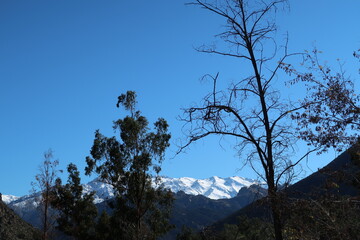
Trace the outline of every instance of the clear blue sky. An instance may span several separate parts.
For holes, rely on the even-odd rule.
[[[240,64],[234,60],[195,52],[194,47],[215,41],[213,36],[221,31],[222,20],[203,10],[192,6],[185,6],[183,0],[157,0],[109,1],[78,0],[74,1],[22,0],[0,0],[0,168],[0,193],[18,195],[27,194],[46,150],[52,148],[55,156],[61,163],[60,168],[64,169],[68,163],[74,162],[83,170],[86,157],[89,153],[96,129],[109,136],[113,135],[112,121],[124,115],[115,107],[117,96],[128,90],[137,91],[140,111],[152,122],[161,116],[168,120],[173,137],[172,146],[163,165],[163,174],[172,177],[187,177],[204,178],[215,175],[223,177],[237,175],[256,179],[256,174],[246,168],[238,171],[242,163],[226,142],[222,142],[223,148],[219,147],[218,139],[214,138],[196,144],[184,154],[172,158],[177,149],[175,141],[183,136],[181,131],[182,123],[175,119],[182,113],[181,109],[199,101],[212,87],[208,84],[198,81],[203,74],[220,72],[224,82],[236,80]],[[332,60],[338,58],[346,60],[348,72],[357,77],[351,54],[353,50],[360,48],[359,12],[360,4],[358,0],[339,1],[335,0],[290,0],[290,11],[278,17],[279,33],[288,31],[290,50],[299,51],[317,46],[325,52],[324,56]],[[310,169],[321,167],[331,159],[324,158],[311,164]]]

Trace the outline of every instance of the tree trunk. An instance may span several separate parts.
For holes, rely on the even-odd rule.
[[[268,191],[270,199],[271,209],[273,220],[273,222],[275,237],[276,240],[283,240],[282,231],[282,227],[279,204],[280,204],[279,201],[277,194],[273,186],[272,185],[271,190],[269,187],[269,191]]]
[[[48,208],[49,190],[47,189],[45,194],[45,198],[44,200],[43,198],[44,208],[44,218],[43,222],[44,220],[43,227],[43,240],[47,240],[48,223]],[[42,197],[44,198],[44,196]]]

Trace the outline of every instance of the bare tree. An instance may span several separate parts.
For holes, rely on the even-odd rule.
[[[250,165],[253,169],[267,184],[276,240],[283,240],[282,231],[283,225],[281,217],[281,201],[278,193],[279,185],[290,181],[294,173],[294,167],[313,150],[295,160],[290,158],[291,154],[295,151],[293,147],[297,138],[294,129],[291,124],[291,113],[305,106],[282,100],[279,91],[275,89],[275,82],[281,80],[280,69],[284,69],[284,61],[289,57],[297,54],[289,54],[287,50],[287,37],[283,47],[278,47],[274,36],[276,30],[275,15],[278,7],[285,6],[286,0],[271,1],[221,0],[197,0],[189,4],[201,7],[225,19],[225,31],[218,35],[226,44],[226,50],[220,50],[215,46],[203,46],[197,49],[201,52],[220,55],[237,59],[242,65],[242,69],[246,69],[238,82],[231,84],[227,90],[218,90],[219,73],[214,76],[208,75],[203,77],[213,80],[213,88],[211,93],[205,96],[201,105],[185,109],[185,115],[183,119],[188,127],[188,142],[181,147],[181,151],[192,143],[211,135],[229,136],[236,139],[236,149],[247,156],[246,164]]]
[[[57,177],[58,172],[57,167],[60,161],[56,160],[53,160],[53,153],[51,149],[44,153],[44,159],[43,163],[39,167],[39,173],[35,177],[36,181],[32,183],[34,192],[41,191],[41,197],[37,200],[39,201],[42,213],[41,215],[42,217],[42,239],[45,240],[49,238],[49,233],[53,227],[55,223],[55,221],[49,211],[50,209],[50,203],[52,199],[51,191],[55,184],[55,181]]]

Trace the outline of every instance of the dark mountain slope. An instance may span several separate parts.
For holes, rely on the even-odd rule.
[[[184,225],[193,229],[199,230],[210,224],[211,224],[223,218],[249,204],[256,200],[266,196],[266,190],[256,185],[253,185],[248,188],[245,187],[240,190],[236,197],[228,199],[222,199],[216,200],[210,199],[201,195],[197,195],[197,196],[185,194],[184,192],[178,192],[175,196],[176,199],[174,203],[171,221],[179,230]]]
[[[16,215],[14,211],[9,208],[0,200],[0,239],[3,240],[40,240],[41,236],[40,232],[35,229],[29,224],[23,220],[17,215]]]
[[[228,199],[222,199],[216,200],[210,199],[201,195],[197,195],[197,196],[185,194],[184,192],[178,192],[175,196],[175,200],[171,219],[171,223],[175,225],[175,229],[169,232],[163,239],[170,240],[175,239],[177,234],[180,232],[183,225],[196,231],[199,231],[208,226],[236,211],[256,200],[266,196],[267,190],[257,185],[252,185],[247,188],[245,187],[240,190],[236,197]]]
[[[316,199],[322,196],[328,195],[332,195],[356,197],[360,196],[360,188],[354,184],[355,177],[360,175],[360,161],[357,154],[359,147],[353,147],[344,152],[323,168],[294,184],[289,187],[285,190],[283,192],[285,196],[291,199]],[[236,224],[239,216],[245,216],[253,218],[253,217],[265,219],[271,219],[271,214],[268,202],[265,197],[250,204],[213,225],[211,229],[222,229],[224,224]]]

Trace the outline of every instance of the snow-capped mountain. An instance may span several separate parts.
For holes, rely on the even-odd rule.
[[[13,201],[17,200],[19,197],[11,195],[2,195],[2,201],[7,204],[8,204]]]
[[[248,187],[254,184],[260,184],[257,181],[236,176],[234,177],[223,178],[214,176],[206,179],[198,179],[186,177],[176,178],[162,177],[160,183],[161,185],[175,193],[182,191],[187,194],[194,195],[202,195],[207,197],[211,199],[226,199],[231,198],[236,196],[239,191],[242,187]],[[84,191],[86,192],[95,191],[95,202],[100,203],[106,199],[114,197],[114,194],[112,188],[109,184],[103,183],[96,179],[84,185]],[[153,186],[156,187],[155,181],[153,181]]]
[[[114,197],[114,192],[112,187],[110,184],[104,183],[100,181],[97,179],[93,180],[88,183],[83,185],[83,190],[85,193],[89,193],[93,191],[95,192],[94,198],[94,202],[97,203],[103,202],[104,200],[109,199]]]
[[[234,177],[223,178],[214,176],[206,179],[196,179],[187,177],[177,178],[169,178],[165,177],[161,178],[161,181],[164,185],[164,187],[169,189],[173,192],[176,193],[183,190],[186,194],[195,195],[202,195],[207,197],[211,199],[226,199],[231,198],[236,196],[239,191],[242,187],[248,187],[254,184],[259,184],[259,182],[251,179],[248,179],[236,176]]]
[[[254,180],[236,176],[234,177],[223,178],[214,176],[206,179],[197,179],[188,177],[176,178],[162,177],[159,184],[163,184],[164,187],[175,193],[181,191],[191,195],[202,195],[212,199],[226,199],[235,197],[242,187],[248,187],[254,184],[259,184],[259,182]],[[100,203],[107,199],[114,197],[114,192],[111,186],[96,179],[86,184],[83,185],[84,189],[84,194],[95,190],[95,203]],[[9,195],[2,195],[2,200],[7,204],[11,206],[31,205],[36,206],[35,196],[39,196],[39,193],[34,195],[28,195],[20,197]],[[156,187],[155,180],[152,186]]]

